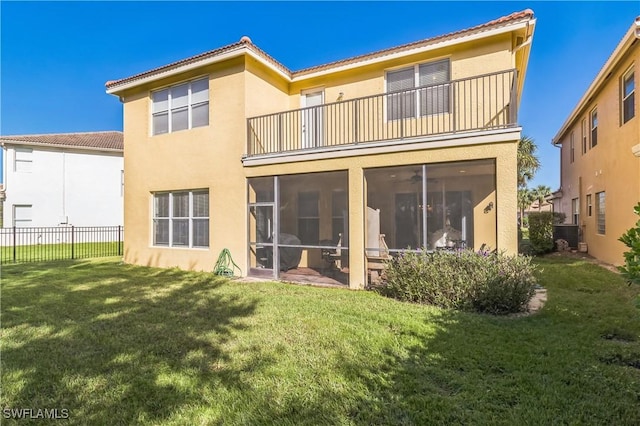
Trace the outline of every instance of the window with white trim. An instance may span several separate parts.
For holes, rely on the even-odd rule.
[[[162,192],[153,194],[153,245],[159,246],[182,247],[209,247],[209,190],[192,190],[188,191]]]
[[[423,116],[450,112],[450,61],[446,59],[433,62],[415,65],[411,67],[393,71],[387,71],[386,76],[387,104],[387,120],[393,120],[408,118],[414,118],[418,115]]]
[[[572,224],[577,225],[579,224],[579,198],[575,198],[571,200],[572,206]]]
[[[32,161],[33,154],[33,150],[29,148],[15,148],[14,167],[14,172],[21,172],[30,173],[32,170],[33,159]]]
[[[595,147],[596,146],[598,142],[597,137],[598,123],[597,108],[595,108],[591,111],[590,115],[591,119],[591,148]]]
[[[597,228],[597,233],[604,235],[605,233],[605,192],[597,192],[596,195],[596,206]]]
[[[581,125],[582,148],[582,154],[586,154],[588,146],[587,143],[587,123],[586,118],[583,118]]]
[[[32,226],[32,205],[13,205],[13,226],[18,227],[28,227]]]
[[[574,134],[573,130],[570,134],[570,163],[573,163],[575,160],[575,145],[574,138]]]
[[[157,91],[152,92],[152,134],[156,135],[209,125],[209,81],[207,77],[173,86]]]
[[[633,68],[623,75],[622,82],[622,124],[623,124],[632,119],[635,115],[635,88],[634,73]]]
[[[587,213],[588,217],[591,217],[592,215],[592,194],[588,194],[586,195]]]

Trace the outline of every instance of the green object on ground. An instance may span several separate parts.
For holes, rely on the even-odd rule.
[[[238,266],[233,260],[229,250],[224,248],[220,254],[214,268],[214,274],[222,276],[234,276],[234,272],[236,268],[241,276],[241,270]]]

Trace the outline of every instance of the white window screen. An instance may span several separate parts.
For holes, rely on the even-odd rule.
[[[415,74],[414,67],[387,73],[387,92],[391,93],[387,99],[387,116],[389,120],[393,120],[411,117],[415,117],[415,91],[409,90],[415,88]]]
[[[32,205],[14,205],[13,211],[14,223],[14,227],[28,227],[32,226]]]
[[[428,115],[449,112],[450,94],[450,73],[448,60],[431,63],[419,65],[419,86],[429,86],[420,90],[420,101],[421,115]]]
[[[33,153],[32,149],[24,148],[16,148],[15,153],[15,158],[14,171],[19,172],[32,172],[32,159]]]
[[[180,192],[154,194],[154,208],[153,225],[154,245],[178,247],[209,247],[209,191],[182,191]]]
[[[207,78],[202,79],[178,85],[152,93],[152,133],[155,135],[183,130],[196,127],[205,126],[209,124],[209,83]]]

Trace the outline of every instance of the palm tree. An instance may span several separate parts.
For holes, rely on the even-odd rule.
[[[533,192],[529,189],[525,187],[525,188],[518,190],[518,206],[520,210],[520,215],[519,228],[524,224],[524,212],[527,207],[531,205],[534,200]]]
[[[538,201],[538,210],[541,211],[541,209],[542,205],[546,198],[552,194],[551,189],[551,188],[545,185],[538,185],[537,187],[533,189],[532,194],[533,192],[533,198]]]
[[[537,148],[533,139],[526,136],[522,136],[519,141],[518,146],[517,156],[518,186],[521,188],[526,188],[527,182],[531,180],[540,166],[540,162],[538,158],[535,154]]]

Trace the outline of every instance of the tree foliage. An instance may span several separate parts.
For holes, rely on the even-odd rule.
[[[532,180],[540,166],[540,162],[538,158],[535,154],[537,147],[534,140],[527,136],[522,136],[519,141],[517,155],[518,185],[521,188],[526,187],[528,181]]]
[[[624,253],[625,265],[617,267],[624,277],[631,283],[640,284],[640,220],[638,220],[635,225],[619,238],[619,241],[623,242],[630,250]],[[640,202],[634,208],[635,213],[640,217]]]

